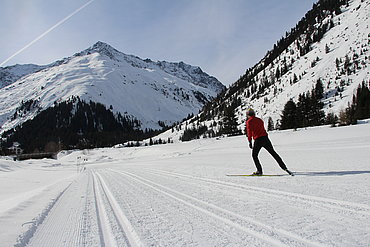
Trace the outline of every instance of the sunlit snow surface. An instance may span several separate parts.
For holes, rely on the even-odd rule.
[[[370,246],[370,168],[369,164],[370,136],[370,120],[355,126],[332,128],[325,126],[304,130],[271,132],[270,136],[275,148],[296,176],[262,177],[228,177],[227,174],[250,174],[255,170],[251,157],[251,152],[244,136],[216,139],[204,139],[188,142],[136,148],[113,148],[68,152],[59,155],[59,160],[38,160],[15,162],[4,158],[0,160],[0,246],[102,246]],[[265,150],[260,155],[265,174],[285,174]]]

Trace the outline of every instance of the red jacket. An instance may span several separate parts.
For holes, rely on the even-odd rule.
[[[250,116],[246,122],[246,132],[248,137],[248,141],[252,141],[252,136],[254,140],[260,137],[268,135],[264,127],[264,123],[262,119],[259,118],[254,116]]]

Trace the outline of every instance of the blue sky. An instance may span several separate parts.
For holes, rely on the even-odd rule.
[[[136,55],[144,59],[149,58],[153,60],[176,62],[183,61],[189,64],[199,66],[207,73],[216,77],[227,86],[233,83],[250,67],[260,60],[273,45],[279,39],[298,22],[317,0],[161,0],[94,0],[83,8],[55,27],[54,26],[89,1],[83,0],[0,0],[1,13],[0,18],[0,63],[3,67],[20,63],[47,64],[59,59],[70,56],[91,46],[98,41],[106,42],[123,53]],[[12,55],[16,55],[5,63]]]

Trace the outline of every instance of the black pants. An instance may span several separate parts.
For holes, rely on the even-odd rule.
[[[267,135],[262,137],[260,137],[255,140],[252,152],[252,155],[257,171],[262,172],[262,167],[260,162],[258,158],[258,155],[262,147],[264,148],[272,155],[279,165],[283,170],[287,169],[287,168],[280,156],[278,155],[274,149],[272,144]]]

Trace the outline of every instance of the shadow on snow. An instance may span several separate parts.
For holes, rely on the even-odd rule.
[[[370,171],[325,171],[323,172],[294,172],[295,175],[315,176],[336,176],[353,175],[366,174],[370,174]]]

